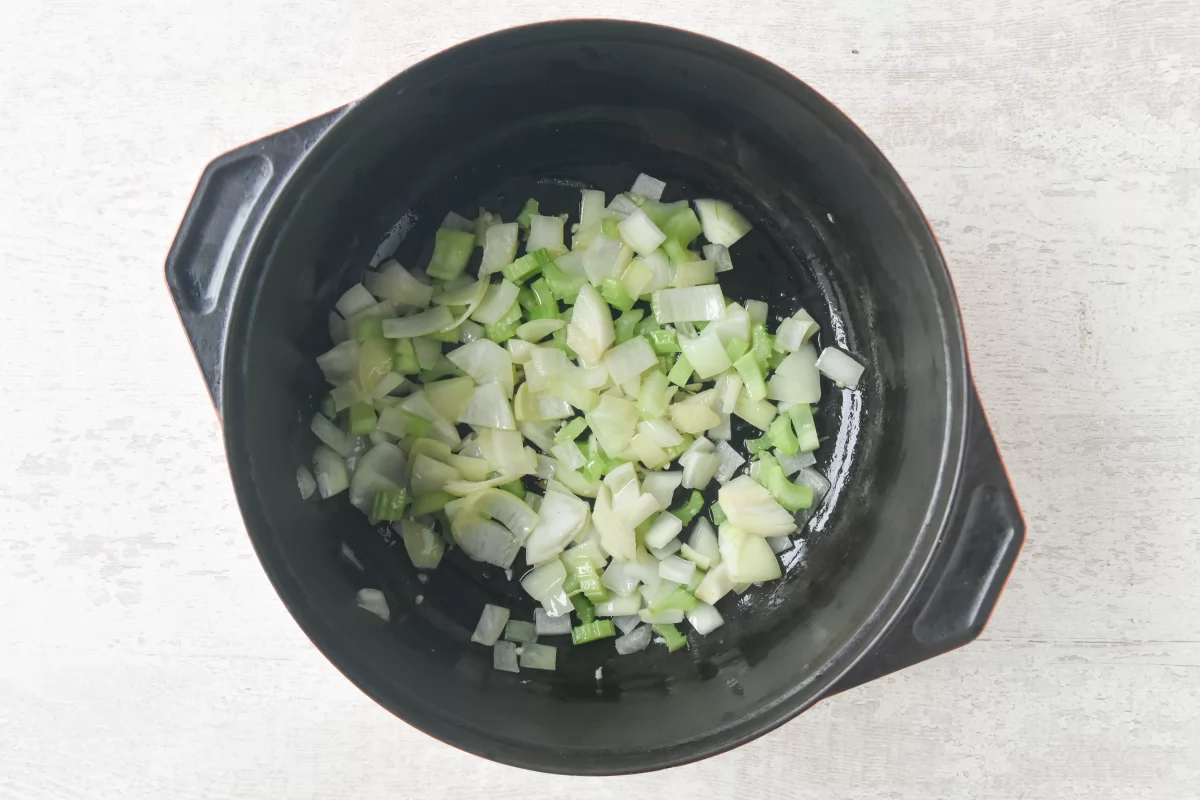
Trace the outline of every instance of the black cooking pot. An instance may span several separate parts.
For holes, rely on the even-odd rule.
[[[583,774],[636,772],[689,762],[733,747],[784,723],[820,698],[967,643],[981,632],[1023,541],[1025,529],[969,374],[963,332],[949,275],[928,224],[892,166],[846,117],[798,79],[742,50],[682,31],[626,22],[582,21],[535,25],[485,36],[426,59],[357,102],[224,155],[207,167],[167,260],[167,280],[222,421],[234,485],[253,545],[284,603],[319,649],[362,690],[405,721],[452,745],[497,761],[537,770]],[[783,554],[784,578],[720,601],[728,624],[672,656],[662,646],[621,658],[609,646],[560,647],[557,672],[494,672],[491,651],[468,641],[485,601],[510,606],[516,618],[531,619],[532,602],[500,572],[451,553],[423,583],[387,531],[376,530],[341,496],[325,502],[301,501],[293,475],[314,449],[307,423],[324,384],[313,358],[328,348],[327,312],[368,263],[391,252],[408,266],[425,266],[433,232],[448,209],[473,217],[479,205],[512,219],[528,196],[541,198],[543,213],[577,212],[581,186],[622,192],[641,170],[668,182],[664,200],[710,195],[730,200],[754,221],[754,231],[732,249],[736,269],[722,282],[731,297],[768,300],[775,315],[802,305],[821,323],[820,346],[839,345],[863,357],[868,367],[857,391],[828,389],[819,407],[820,464],[833,485],[796,550]],[[388,624],[355,607],[355,592],[366,585],[383,589],[393,610]],[[358,555],[366,574],[338,556],[343,541]]]

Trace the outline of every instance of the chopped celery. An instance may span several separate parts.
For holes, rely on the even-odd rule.
[[[615,344],[622,344],[634,337],[635,327],[645,315],[644,309],[631,309],[623,312],[618,319],[614,321]]]
[[[395,339],[393,347],[393,370],[402,375],[416,375],[420,370],[420,365],[411,339]]]
[[[577,298],[579,290],[587,280],[586,273],[578,276],[569,275],[553,263],[542,266],[542,274],[556,299],[569,304],[573,304]]]
[[[752,351],[735,360],[733,365],[738,374],[742,378],[744,391],[749,401],[756,402],[763,400],[767,393],[767,388],[763,368]]]
[[[688,384],[693,374],[693,368],[690,362],[685,355],[681,353],[667,377],[670,382],[681,387]]]
[[[793,513],[811,507],[814,495],[811,487],[799,485],[788,481],[778,461],[771,454],[763,454],[760,458],[760,465],[757,480],[781,506]]]
[[[713,524],[718,527],[726,523],[727,522],[727,518],[719,502],[714,502],[710,508],[710,514]]]
[[[674,652],[680,648],[688,646],[688,640],[678,630],[674,624],[655,624],[651,626],[653,631],[661,637],[668,648],[668,652]]]
[[[539,204],[536,199],[530,198],[526,202],[515,220],[521,228],[527,231],[531,228],[532,216],[539,214]]]
[[[765,370],[768,366],[774,346],[774,337],[767,333],[765,325],[755,325],[752,330],[752,352],[761,369]]]
[[[680,352],[680,348],[678,342],[677,332],[673,329],[659,329],[649,332],[649,339],[656,354],[661,355],[666,355]]]
[[[585,561],[575,566],[573,575],[585,597],[593,603],[603,602],[608,599],[608,591],[601,583],[601,576],[589,561]]]
[[[799,403],[791,407],[788,412],[797,436],[799,445],[798,452],[811,452],[817,449],[819,445],[819,441],[814,422],[811,406],[806,403]]]
[[[555,443],[560,443],[578,438],[587,428],[588,424],[586,419],[582,417],[576,417],[565,424],[557,433],[554,438]]]
[[[787,353],[776,350],[770,354],[768,361],[768,367],[772,370],[777,370],[787,356]]]
[[[521,307],[530,313],[538,307],[538,299],[530,287],[525,287],[519,290],[518,301]]]
[[[419,375],[421,382],[426,384],[438,381],[444,378],[451,377],[463,377],[460,369],[452,362],[444,356],[439,356],[438,360],[430,369],[421,371]]]
[[[538,278],[529,287],[537,302],[536,306],[529,315],[530,319],[558,319],[560,315],[557,301],[547,281],[543,278]]]
[[[519,499],[524,500],[526,496],[526,491],[522,482],[518,479],[508,483],[500,485],[498,488],[515,496]]]
[[[337,412],[335,400],[331,394],[325,396],[322,402],[320,410],[323,415],[331,419],[335,416]]]
[[[600,294],[608,305],[623,312],[629,311],[633,306],[635,302],[624,289],[620,281],[612,277],[606,277],[602,282],[600,288]]]
[[[505,278],[515,284],[521,283],[541,271],[548,264],[554,263],[549,251],[543,248],[526,254],[512,263],[502,268],[502,272]]]
[[[790,417],[786,414],[780,414],[771,424],[768,430],[768,434],[775,447],[783,454],[787,456],[795,456],[799,450],[799,442],[793,430]]]
[[[473,252],[475,245],[475,233],[447,228],[440,228],[436,231],[434,252],[425,273],[430,277],[445,280],[452,280],[462,274]]]
[[[401,520],[408,505],[408,494],[406,489],[401,488],[394,490],[385,490],[377,492],[374,498],[372,515],[375,519],[383,521],[396,521]]]
[[[457,343],[460,338],[460,326],[444,331],[437,331],[418,338],[436,341],[440,343]]]
[[[585,626],[596,619],[596,615],[594,605],[587,597],[582,594],[573,594],[570,599],[576,613],[580,620]],[[582,582],[578,580],[578,576],[576,576],[581,589],[582,589]]]
[[[599,619],[573,628],[571,633],[573,645],[585,644],[596,640],[615,636],[615,627],[611,619]]]
[[[700,260],[700,256],[691,251],[674,239],[667,239],[662,246],[663,251],[666,253],[671,263],[676,265],[693,261]]]
[[[414,517],[430,514],[442,510],[448,503],[460,499],[455,496],[443,491],[438,491],[416,497],[413,502],[411,512]]]
[[[581,593],[582,589],[578,576],[571,571],[564,580],[562,587],[564,593],[570,598]]]
[[[642,320],[635,328],[635,333],[639,335],[644,335],[648,336],[654,332],[662,329],[658,322],[651,316]]]
[[[573,359],[577,358],[577,354],[568,346],[567,341],[568,330],[565,326],[553,332],[552,337],[554,345],[564,352],[568,358]]]
[[[749,348],[749,344],[746,340],[735,337],[724,344],[725,351],[731,362],[735,362],[745,354]]]
[[[685,248],[702,233],[701,223],[690,207],[681,209],[673,214],[666,220],[661,229],[668,239],[675,240]]]
[[[365,436],[375,431],[377,420],[375,410],[371,405],[363,403],[355,403],[349,407],[349,421],[350,433],[356,436]]]
[[[639,412],[644,419],[654,419],[666,415],[670,397],[668,393],[670,390],[667,376],[661,370],[653,370],[643,374],[642,383],[637,402]]]
[[[621,237],[618,228],[620,220],[610,217],[601,220],[601,232],[607,237],[621,242]]]
[[[521,308],[519,303],[514,302],[511,308],[496,323],[485,325],[485,335],[487,339],[498,344],[502,343],[515,336],[517,328],[522,324]]]
[[[687,501],[680,507],[676,509],[671,509],[670,513],[680,519],[684,526],[689,525],[693,518],[699,514],[703,507],[703,497],[700,491],[693,490]]]
[[[745,440],[745,445],[748,452],[751,456],[759,456],[770,451],[773,446],[772,438],[769,431],[758,438]]]
[[[694,608],[699,602],[690,591],[680,586],[666,596],[649,606],[650,611],[655,613],[672,610],[680,610],[686,613]]]
[[[355,320],[351,325],[354,338],[361,344],[371,338],[382,338],[382,318],[375,316],[365,316]]]

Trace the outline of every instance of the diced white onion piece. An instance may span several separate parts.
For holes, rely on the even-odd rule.
[[[789,536],[779,536],[777,537],[766,537],[766,540],[772,551],[777,554],[784,552],[792,548],[792,542]]]
[[[554,475],[557,463],[556,459],[540,454],[536,454],[537,466],[534,475],[540,479],[548,481],[552,479]],[[529,504],[536,510],[539,510],[541,499],[536,495],[528,495],[527,502],[538,499],[538,505]]]
[[[627,194],[616,194],[607,208],[607,212],[606,216],[621,219],[623,219],[639,209],[638,205],[631,200]]]
[[[566,323],[560,319],[547,319],[536,319],[525,323],[518,327],[517,332],[518,337],[529,342],[538,342],[561,328],[565,327]]]
[[[553,617],[545,610],[541,608],[534,609],[535,629],[538,636],[555,635],[569,635],[572,627],[570,615],[564,615]]]
[[[824,349],[814,365],[823,374],[835,382],[838,386],[852,388],[856,388],[864,370],[864,366],[853,357],[838,348],[829,347]]]
[[[745,459],[724,440],[716,446],[715,454],[719,460],[719,464],[714,476],[719,483],[724,484],[729,482],[737,470],[745,463]]]
[[[671,555],[659,562],[659,574],[661,578],[683,584],[689,583],[697,567],[694,563],[674,555]]]
[[[698,337],[694,338],[678,335],[679,346],[699,377],[706,380],[730,369],[732,365],[714,326],[710,326]]]
[[[752,226],[745,217],[726,201],[711,199],[698,199],[693,201],[700,221],[704,236],[710,243],[719,244],[730,247],[750,231]]]
[[[821,392],[820,381],[815,350],[810,344],[805,344],[787,356],[775,371],[768,382],[767,397],[772,400],[785,401],[792,403],[815,403],[820,400]]]
[[[442,306],[437,306],[410,316],[391,319],[382,320],[383,335],[388,338],[411,338],[426,335],[440,331],[453,323],[454,317],[449,308]]]
[[[313,433],[324,443],[344,458],[350,456],[354,448],[354,438],[344,432],[322,414],[318,413],[313,416],[310,428]]]
[[[729,441],[732,437],[731,418],[731,414],[720,414],[721,421],[717,426],[709,428],[705,433],[709,438],[718,441]]]
[[[313,453],[314,471],[318,491],[322,499],[326,499],[347,489],[349,485],[349,475],[343,457],[338,453],[324,444],[317,446]]]
[[[632,493],[628,496],[631,500],[639,494],[636,469],[632,463],[624,463],[615,468],[604,478],[604,482],[614,497],[628,486],[632,485]]]
[[[634,590],[633,594],[627,596],[615,595],[595,605],[595,611],[598,617],[617,617],[634,615],[638,614],[642,604],[642,597]]]
[[[672,609],[653,612],[648,609],[643,609],[638,612],[639,617],[648,625],[657,624],[670,624],[681,623],[684,618],[684,612],[679,609]]]
[[[640,416],[636,405],[628,400],[607,392],[600,400],[597,406],[586,414],[589,425],[596,436],[605,452],[611,455],[621,453],[629,443],[634,433]]]
[[[675,554],[681,550],[682,546],[678,539],[673,539],[661,548],[650,548],[650,553],[661,562],[664,559]]]
[[[635,528],[661,509],[655,497],[649,493],[640,494],[630,502],[614,503],[614,511],[628,527]]]
[[[667,511],[663,511],[655,517],[651,526],[645,535],[644,539],[647,547],[661,548],[681,533],[683,526],[679,518]]]
[[[665,182],[643,173],[637,176],[633,185],[630,190],[630,193],[640,195],[649,200],[659,201],[666,186]]]
[[[707,405],[694,403],[675,403],[669,407],[670,418],[673,425],[682,433],[697,434],[702,433],[721,423],[721,417]]]
[[[589,508],[587,503],[571,495],[556,493],[547,493],[544,497],[538,513],[538,521],[525,542],[525,554],[527,562],[536,565],[557,557],[575,537],[587,522],[589,515]]]
[[[356,597],[357,605],[386,621],[390,621],[390,610],[385,597],[382,592],[376,589],[367,588],[358,591]]]
[[[419,365],[422,370],[432,369],[437,364],[441,357],[441,344],[437,341],[425,338],[417,338],[412,341],[414,349],[416,353]]]
[[[765,431],[778,414],[775,406],[765,400],[752,401],[743,393],[739,398],[734,410],[735,414],[761,430]]]
[[[813,452],[802,452],[798,453],[794,456],[786,456],[776,449],[773,454],[784,470],[785,477],[789,477],[798,471],[805,467],[811,467],[817,462]]]
[[[707,635],[725,623],[720,613],[710,604],[702,602],[686,613],[686,617],[695,631],[701,635]]]
[[[471,510],[500,522],[520,540],[524,542],[537,525],[539,517],[528,505],[511,493],[495,488],[486,488],[464,498],[461,502],[468,504]]]
[[[370,513],[376,493],[380,491],[395,490],[405,485],[406,475],[406,455],[397,446],[389,443],[379,443],[360,458],[349,486],[349,501],[365,513]],[[452,470],[454,475],[458,475],[457,470]]]
[[[537,423],[568,418],[573,416],[574,412],[570,405],[566,402],[556,398],[548,393],[531,391],[528,383],[524,383],[518,390],[514,403],[514,412],[518,421],[525,423]]]
[[[618,595],[627,597],[633,593],[640,581],[628,571],[626,563],[613,560],[605,570],[601,580],[602,585],[608,588]],[[630,613],[636,613],[637,607]]]
[[[631,618],[638,620],[639,626],[617,638],[614,643],[615,649],[619,655],[626,655],[642,651],[647,647],[651,640],[653,631],[651,625],[642,625],[640,617],[635,616]]]
[[[489,228],[484,237],[484,246],[482,260],[478,274],[482,277],[497,272],[514,261],[518,246],[520,229],[517,222],[496,225]]]
[[[555,260],[555,265],[565,274],[574,278],[586,277],[586,272],[584,262],[584,253],[574,251],[558,256]]]
[[[456,468],[419,453],[415,458],[409,483],[414,495],[420,496],[443,491],[447,483],[462,480],[462,475]],[[356,470],[355,478],[352,482],[351,500],[354,500],[355,483],[361,470]],[[396,489],[396,485],[378,487],[374,486],[368,487],[377,491],[381,489]]]
[[[669,471],[665,472],[655,472],[649,473],[643,478],[641,487],[643,491],[654,495],[661,508],[666,508],[670,506],[675,490],[681,486],[683,476],[681,471]]]
[[[504,671],[512,673],[519,673],[517,646],[514,642],[499,641],[494,643],[493,652],[493,669],[500,671]]]
[[[828,479],[816,470],[809,467],[804,467],[799,470],[795,482],[800,485],[806,486],[812,489],[814,494],[814,499],[813,508],[816,507],[829,491],[831,485]]]
[[[548,670],[553,671],[556,667],[556,647],[540,644],[526,644],[521,647],[520,660],[520,668]]]
[[[717,398],[715,410],[722,414],[731,414],[734,410],[741,393],[743,382],[741,377],[734,370],[729,370],[718,378],[714,388]]]
[[[744,305],[747,312],[753,325],[765,324],[768,317],[769,307],[766,302],[758,300],[747,300]]]
[[[683,485],[685,489],[704,489],[714,477],[721,463],[717,455],[710,453],[698,453],[693,455],[685,462],[684,458],[680,457],[680,463],[684,468],[684,480]]]
[[[599,365],[605,353],[612,344],[615,337],[611,313],[609,308],[594,287],[585,284],[580,290],[573,312],[571,322],[568,326],[567,345],[591,366]]]
[[[560,560],[555,559],[534,568],[521,579],[522,588],[535,600],[540,600],[555,593],[560,590],[567,574],[566,569]]]
[[[317,483],[310,470],[303,466],[298,466],[296,473],[297,484],[302,498],[307,500],[316,491]]]
[[[729,271],[733,269],[730,255],[727,246],[720,244],[706,244],[702,249],[705,259],[714,263],[716,272],[719,273]]]
[[[500,320],[512,307],[517,301],[519,289],[516,285],[506,280],[502,280],[498,283],[491,284],[487,290],[483,300],[475,310],[472,317],[475,321],[484,324],[493,324]]]
[[[624,634],[628,634],[642,624],[640,617],[635,614],[624,616],[614,617],[612,621],[617,628]]]
[[[715,263],[705,260],[685,262],[675,265],[672,282],[672,286],[680,288],[705,285],[715,283]]]
[[[582,254],[582,262],[589,281],[594,286],[599,286],[605,278],[620,276],[625,268],[632,259],[633,251],[621,242],[599,234]]]
[[[751,583],[778,579],[782,574],[777,557],[763,537],[742,530],[729,522],[720,527],[718,538],[722,557],[722,564],[726,567],[730,580],[736,583]]]
[[[500,472],[518,475],[531,474],[537,469],[536,460],[531,449],[524,446],[522,434],[516,431],[495,430],[483,428],[478,430],[480,446],[486,459]],[[532,423],[523,423],[527,429]]]
[[[506,343],[506,347],[513,363],[523,365],[530,361],[534,348],[532,343],[514,337],[509,339]]]
[[[656,470],[665,465],[670,461],[667,453],[650,435],[643,431],[636,434],[630,441],[629,447],[638,459],[647,469]]]
[[[597,190],[582,190],[579,221],[579,229],[590,229],[601,225],[605,204],[605,195],[603,191]]]
[[[733,589],[733,583],[724,564],[720,564],[709,570],[694,592],[695,597],[711,606]]]
[[[335,308],[344,318],[348,318],[364,310],[376,305],[376,299],[366,287],[360,283],[352,286],[344,293],[335,304]]]
[[[555,445],[551,450],[552,454],[563,464],[569,469],[574,470],[581,469],[586,463],[586,459],[576,442],[572,439]]]
[[[347,340],[337,345],[333,348],[317,357],[316,361],[318,366],[322,371],[327,382],[335,385],[341,385],[356,377],[358,362],[358,343],[354,340]]]
[[[336,344],[340,344],[348,340],[348,325],[344,319],[334,311],[330,311],[328,318],[328,325],[331,340]]]
[[[529,236],[526,245],[526,252],[531,253],[540,249],[546,249],[552,257],[565,253],[567,249],[564,243],[564,221],[561,217],[553,216],[531,215],[531,224]]]
[[[451,517],[450,524],[452,537],[467,556],[473,560],[494,565],[506,569],[510,567],[520,547],[520,541],[509,529],[498,523],[473,513],[466,512]]]
[[[468,232],[474,232],[474,222],[460,215],[453,211],[447,213],[439,227],[446,228]]]
[[[477,386],[466,409],[457,421],[475,426],[504,430],[516,430],[512,410],[500,384],[490,383]]]
[[[724,344],[735,339],[740,339],[748,343],[751,339],[750,317],[747,311],[738,303],[730,303],[726,308],[721,318],[713,322],[706,328],[706,332],[710,329],[714,330],[720,340]]]
[[[657,366],[658,358],[647,339],[640,335],[610,349],[605,355],[603,362],[614,382],[618,384],[622,384],[639,376],[648,369]]]
[[[593,522],[601,535],[601,545],[612,557],[625,561],[634,561],[636,556],[636,540],[633,527],[626,524],[612,509],[610,492],[607,486],[602,486],[599,490],[593,511]]]
[[[794,532],[796,526],[794,517],[775,501],[768,491],[748,476],[742,475],[724,485],[719,491],[718,500],[730,523],[744,532],[764,536],[788,535]],[[737,580],[736,574],[732,576]]]
[[[418,280],[407,270],[394,260],[389,259],[380,266],[378,271],[365,273],[363,283],[373,294],[396,305],[424,308],[429,305],[433,294],[433,287]]]
[[[550,387],[551,382],[554,378],[572,376],[575,369],[563,351],[555,347],[547,346],[535,346],[531,351],[529,359],[525,366],[525,377],[530,389],[534,391],[543,392],[547,391]]]
[[[510,619],[506,624],[503,636],[504,640],[522,643],[536,643],[537,639],[537,632],[534,623],[518,620]]]
[[[618,231],[623,241],[641,256],[646,256],[655,251],[666,239],[665,235],[641,208],[630,214],[618,224]]]
[[[398,373],[394,372],[389,372],[380,379],[371,393],[372,398],[376,399],[384,397],[401,388],[405,385],[406,379]]]
[[[412,519],[405,519],[397,523],[393,523],[392,527],[400,533],[407,553],[414,566],[419,569],[435,569],[442,559],[445,549],[445,544],[441,537],[428,527]]]
[[[793,318],[787,318],[780,323],[777,330],[775,344],[778,349],[794,353],[804,342],[805,324]]]
[[[712,564],[709,558],[695,550],[689,545],[685,543],[680,548],[680,556],[695,564],[700,570],[706,570],[710,568]]]
[[[688,321],[709,321],[719,319],[725,308],[724,297],[718,284],[704,286],[664,289],[652,293],[651,303],[655,319],[660,324]]]

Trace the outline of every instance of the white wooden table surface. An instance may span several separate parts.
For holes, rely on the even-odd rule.
[[[774,0],[699,5],[685,0],[574,2],[151,0],[22,3],[0,2],[0,406],[5,410],[0,461],[0,798],[622,798],[681,796],[733,798],[1200,798],[1200,274],[1200,8],[1195,1],[871,0],[806,4]],[[407,65],[461,39],[524,21],[603,14],[681,25],[753,49],[804,78],[853,117],[899,167],[936,228],[951,264],[966,321],[976,379],[1028,520],[1027,548],[985,636],[970,647],[831,699],[782,729],[732,753],[664,774],[587,780],[537,776],[465,755],[403,725],[360,694],[312,647],[283,609],[253,556],[232,497],[214,415],[162,281],[162,260],[203,164],[220,152],[358,97]]]

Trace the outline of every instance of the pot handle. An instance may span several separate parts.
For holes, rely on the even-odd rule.
[[[982,632],[999,598],[1025,539],[1025,526],[977,394],[971,386],[964,468],[958,488],[957,499],[943,534],[943,540],[905,612],[866,655],[836,683],[830,693],[839,692],[944,653],[970,642]]]
[[[165,270],[167,284],[218,413],[221,409],[221,378],[224,344],[233,299],[254,239],[274,198],[297,164],[332,124],[346,112],[348,105],[221,155],[204,169],[166,259]]]

